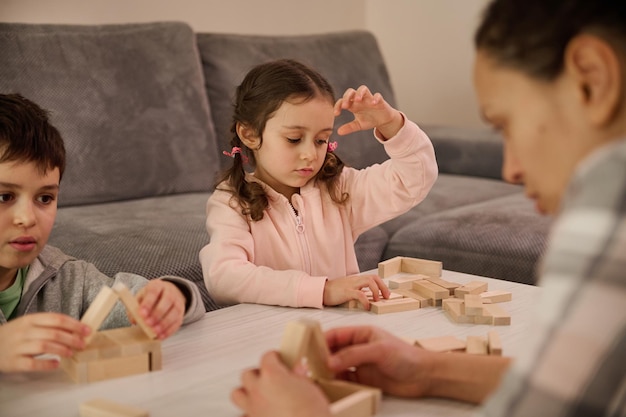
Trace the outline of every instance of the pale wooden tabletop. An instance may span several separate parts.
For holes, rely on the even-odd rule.
[[[420,338],[453,335],[463,339],[469,335],[486,335],[489,330],[496,329],[502,339],[504,355],[515,357],[522,347],[525,334],[532,330],[531,310],[542,291],[537,287],[447,271],[443,272],[443,279],[463,283],[478,279],[488,282],[489,290],[496,289],[511,291],[513,295],[512,301],[500,304],[512,315],[511,326],[496,326],[453,323],[438,306],[411,311],[378,315],[369,312],[332,308],[322,310],[289,308],[249,304],[242,304],[207,313],[202,320],[184,327],[175,335],[163,343],[163,370],[155,372],[82,385],[73,384],[61,370],[50,373],[30,373],[0,375],[0,415],[13,417],[78,416],[78,405],[97,396],[147,409],[152,417],[192,416],[215,417],[241,415],[229,400],[230,391],[239,384],[241,370],[257,365],[262,354],[269,350],[278,349],[287,322],[304,318],[318,320],[324,329],[339,326],[365,324],[382,326],[396,335],[411,338]],[[475,408],[468,404],[438,399],[401,399],[385,396],[377,416],[469,416]]]

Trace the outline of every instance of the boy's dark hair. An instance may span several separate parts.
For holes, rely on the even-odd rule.
[[[258,65],[248,72],[241,84],[237,87],[231,128],[231,146],[241,148],[253,168],[256,163],[253,152],[243,144],[236,131],[238,122],[253,130],[254,134],[260,138],[260,147],[263,140],[262,136],[266,123],[286,100],[294,100],[305,102],[316,97],[325,97],[333,105],[335,100],[332,87],[318,72],[294,60],[282,59]],[[263,212],[268,206],[268,198],[263,188],[259,183],[246,181],[245,176],[244,158],[239,153],[233,156],[233,164],[218,181],[218,184],[225,181],[232,187],[233,198],[242,206],[242,214],[250,217],[254,222],[263,219]],[[344,165],[340,158],[332,152],[327,152],[322,166],[315,179],[325,184],[333,201],[341,204],[347,200],[347,194],[341,194],[337,188],[337,182]]]
[[[520,70],[533,77],[546,80],[553,80],[562,72],[565,49],[569,41],[578,34],[585,32],[593,33],[603,38],[618,50],[626,51],[626,2],[622,0],[495,0],[486,8],[480,25],[475,34],[475,45],[477,49],[484,50],[500,64]]]
[[[0,94],[0,163],[13,161],[24,162],[34,162],[43,174],[58,167],[61,179],[64,172],[66,155],[63,140],[59,132],[49,121],[49,114],[35,103],[18,94]]]

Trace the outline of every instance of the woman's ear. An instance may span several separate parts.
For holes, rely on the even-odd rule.
[[[626,71],[623,67],[615,50],[607,41],[593,34],[581,34],[570,41],[565,52],[565,71],[573,76],[580,92],[580,98],[591,123],[599,127],[605,127],[614,121],[621,106],[624,95],[624,81],[622,77]]]
[[[258,135],[256,135],[255,131],[247,126],[241,123],[237,123],[236,128],[237,133],[243,144],[250,149],[258,149],[260,143],[260,139]]]

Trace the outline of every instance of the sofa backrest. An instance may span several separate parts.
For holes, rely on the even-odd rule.
[[[196,35],[206,81],[206,86],[219,144],[221,150],[229,150],[233,98],[236,86],[240,84],[247,72],[254,66],[274,59],[287,58],[295,59],[316,69],[331,83],[338,98],[348,87],[357,88],[364,83],[374,92],[380,92],[387,101],[395,107],[395,98],[385,63],[376,40],[372,34],[366,31],[346,31],[316,35],[282,36],[270,36],[200,33]],[[359,168],[386,160],[387,156],[382,146],[374,139],[371,131],[354,133],[345,137],[334,136],[331,140],[336,140],[339,146],[336,152],[347,164]],[[345,112],[335,121],[335,128],[352,119],[351,113]],[[224,168],[230,165],[230,159],[223,157],[220,164]]]
[[[53,122],[63,135],[68,153],[67,169],[61,185],[59,205],[73,205],[113,201],[187,192],[211,190],[217,170],[217,149],[214,129],[204,88],[202,71],[193,30],[185,23],[162,22],[158,23],[87,26],[1,23],[0,28],[0,93],[20,93],[50,111]]]

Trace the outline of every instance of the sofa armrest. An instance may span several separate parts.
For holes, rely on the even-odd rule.
[[[431,139],[434,147],[439,168],[439,172],[443,173],[499,179],[502,179],[503,147],[502,136],[487,128],[469,128],[434,126],[421,126]]]

